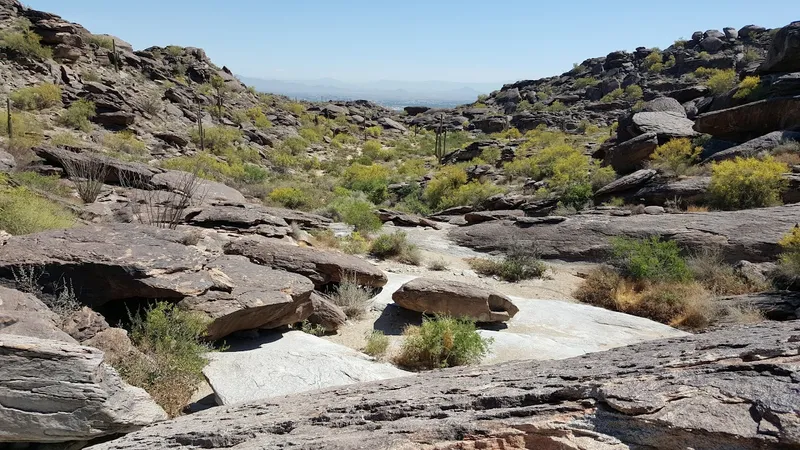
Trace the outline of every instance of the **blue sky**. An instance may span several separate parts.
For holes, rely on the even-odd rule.
[[[737,28],[753,23],[767,27],[779,27],[798,17],[798,0],[724,1],[673,0],[669,2],[629,1],[539,1],[529,0],[461,1],[271,0],[206,1],[200,0],[139,0],[135,1],[87,0],[26,0],[29,7],[55,13],[83,25],[95,33],[111,33],[131,43],[136,49],[174,44],[204,48],[215,63],[228,66],[234,73],[264,78],[287,79],[312,79],[330,77],[348,81],[363,81],[384,79],[409,81],[442,80],[469,82],[505,82],[560,74],[586,58],[600,56],[614,50],[670,45],[676,38],[690,37],[693,31],[730,26]]]

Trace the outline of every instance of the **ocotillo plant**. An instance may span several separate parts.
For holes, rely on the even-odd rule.
[[[435,154],[436,158],[441,162],[446,153],[446,147],[447,131],[444,125],[444,117],[443,114],[440,118],[440,122],[435,132],[436,133]]]
[[[11,102],[10,97],[8,98],[7,99],[7,129],[9,140],[13,139],[12,118]]]
[[[202,108],[198,105],[197,112],[197,117],[198,131],[200,143],[200,150],[204,152],[204,131],[202,121]]]

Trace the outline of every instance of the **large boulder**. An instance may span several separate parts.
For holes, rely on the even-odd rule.
[[[599,198],[605,196],[638,188],[647,183],[657,174],[657,170],[647,169],[641,169],[637,171],[619,178],[619,179],[613,181],[595,192],[595,197]]]
[[[512,362],[490,367],[449,369],[402,378],[335,388],[255,402],[242,403],[178,418],[95,446],[91,450],[124,450],[178,447],[200,449],[293,447],[320,450],[377,449],[575,449],[616,450],[640,448],[681,449],[788,449],[800,447],[800,397],[797,390],[800,367],[797,361],[800,326],[797,322],[767,322],[758,326],[734,327],[697,335],[648,342],[563,360]]]
[[[313,311],[307,320],[312,324],[321,327],[327,332],[332,332],[337,330],[345,324],[347,320],[347,316],[342,309],[327,298],[317,292],[311,293],[311,303]]]
[[[652,215],[638,215],[627,217],[584,215],[576,215],[558,223],[527,224],[523,227],[507,221],[490,222],[452,229],[449,234],[458,244],[482,251],[504,251],[510,242],[533,242],[543,258],[605,262],[610,255],[610,237],[644,238],[650,236],[660,236],[674,240],[683,248],[689,250],[705,247],[719,247],[727,260],[733,263],[743,260],[755,262],[774,261],[781,250],[777,243],[797,222],[800,215],[800,203],[786,206],[737,211]]]
[[[311,313],[309,296],[314,286],[307,278],[257,265],[244,258],[217,255],[187,244],[191,233],[140,225],[115,224],[106,226],[92,226],[14,237],[0,248],[0,278],[13,282],[15,273],[23,268],[41,273],[39,280],[46,291],[55,292],[62,281],[68,279],[82,304],[124,317],[125,302],[152,299],[180,302],[184,307],[205,313],[211,320],[207,328],[211,339],[221,338],[234,331],[282,326],[302,320]]]
[[[165,413],[144,390],[125,384],[115,370],[105,364],[103,352],[94,348],[81,346],[72,342],[0,333],[0,424],[0,443],[52,443],[83,441],[130,432],[168,418]]]
[[[766,58],[760,67],[759,71],[763,73],[788,72],[796,72],[800,71],[800,21],[795,21],[782,28],[774,35]]]
[[[731,159],[738,157],[760,157],[768,155],[774,149],[786,141],[800,141],[800,132],[786,131],[775,131],[754,139],[711,155],[702,162],[706,163]]]
[[[0,335],[10,334],[33,337],[43,339],[58,340],[66,342],[76,342],[59,327],[60,318],[54,313],[40,300],[34,296],[17,290],[0,286]]]
[[[291,331],[280,334],[268,336],[260,344],[249,341],[232,343],[230,351],[209,354],[210,363],[202,370],[215,394],[216,402],[220,405],[228,405],[245,401],[249,402],[317,390],[324,388],[406,376],[411,374],[385,363],[376,362],[367,356],[349,348],[300,331]]]
[[[610,165],[617,173],[629,173],[641,169],[645,162],[649,160],[650,156],[655,151],[659,144],[657,133],[646,133],[623,142],[607,150],[603,161],[604,165]]]
[[[505,322],[511,319],[519,310],[507,296],[493,290],[462,282],[422,278],[418,278],[406,283],[392,295],[392,300],[398,305],[406,309],[423,313],[438,314],[443,314],[455,317],[465,317],[480,322]]]
[[[191,186],[192,190],[191,192],[193,201],[197,203],[201,202],[206,203],[224,202],[241,204],[246,201],[244,195],[235,189],[221,183],[198,178],[194,175],[187,172],[171,170],[155,174],[150,181],[154,187],[170,191],[185,191],[185,186]]]
[[[14,156],[4,150],[0,150],[0,172],[6,173],[12,171],[16,166],[16,162]]]
[[[698,132],[712,135],[717,138],[739,142],[744,142],[767,134],[774,131],[789,130],[800,128],[800,96],[766,99],[726,109],[715,111],[698,116],[693,128]]]
[[[363,259],[347,254],[291,245],[283,242],[265,239],[243,239],[229,242],[225,247],[225,252],[229,254],[246,256],[253,262],[276,269],[303,275],[312,280],[317,287],[340,282],[345,276],[353,276],[359,285],[373,287],[382,287],[387,281],[385,274],[379,269]]]
[[[693,137],[698,134],[693,129],[694,122],[686,118],[685,112],[681,106],[681,113],[669,111],[655,111],[651,112],[647,111],[634,114],[632,120],[635,127],[642,133],[655,133],[661,136],[667,136],[671,138],[686,137]]]

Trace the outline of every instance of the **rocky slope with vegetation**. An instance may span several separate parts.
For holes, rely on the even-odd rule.
[[[445,110],[410,107],[400,114],[367,101],[310,103],[254,91],[208,59],[202,49],[172,46],[135,50],[119,37],[95,34],[56,15],[27,8],[15,0],[0,0],[0,95],[9,105],[0,115],[0,403],[0,444],[65,448],[243,447],[374,448],[641,448],[797,448],[797,322],[800,306],[800,211],[799,21],[773,31],[754,26],[696,33],[664,50],[641,48],[584,61],[562,76],[514,83],[462,107]],[[558,311],[583,317],[593,336],[566,327],[544,334],[541,322],[564,323],[546,316],[546,301],[509,296],[501,290],[515,285],[523,292],[562,274],[544,259],[593,264],[586,270],[569,268],[581,285],[563,295],[603,309],[577,304]],[[687,335],[665,324],[706,334],[610,351],[560,362],[507,364],[432,373],[427,370],[499,360],[561,358],[652,339]],[[421,371],[414,377],[244,405],[226,406],[242,399],[260,400],[326,387],[402,376]],[[204,377],[219,409],[153,425],[196,410]],[[368,333],[345,346],[332,342],[370,321]],[[563,353],[532,353],[529,342],[546,340]],[[324,405],[330,395],[350,398],[334,408]],[[681,421],[689,410],[704,417],[699,423]],[[141,428],[145,430],[107,443],[100,442]],[[727,327],[752,321],[765,323],[733,330]],[[653,378],[668,366],[672,379]]]

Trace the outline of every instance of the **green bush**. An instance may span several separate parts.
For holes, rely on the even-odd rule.
[[[221,126],[216,127],[204,127],[203,142],[205,149],[217,154],[222,151],[234,145],[234,143],[242,140],[242,132],[236,128]],[[192,142],[199,147],[201,143],[199,129],[193,128],[190,135]]]
[[[335,219],[354,226],[357,231],[362,232],[372,232],[381,228],[382,222],[375,212],[375,205],[369,201],[358,196],[339,196],[330,205],[330,209],[333,211]]]
[[[547,269],[545,264],[532,253],[513,249],[501,260],[496,260],[484,258],[472,258],[467,261],[471,268],[481,275],[490,276],[497,276],[502,279],[509,282],[516,282],[528,279],[539,278],[543,276]]]
[[[763,58],[759,49],[751,46],[746,46],[743,52],[743,63],[749,63],[754,62]]]
[[[566,111],[568,109],[566,105],[564,105],[561,101],[557,100],[556,101],[552,103],[547,107],[547,111],[553,113],[557,113]]]
[[[15,107],[25,110],[41,110],[52,107],[61,105],[61,96],[62,92],[60,87],[51,83],[43,83],[41,85],[20,89],[11,94],[10,97]]]
[[[438,209],[444,209],[456,206],[477,206],[490,197],[496,194],[503,192],[503,189],[489,182],[482,182],[475,180],[459,187],[444,197],[437,206]]]
[[[42,131],[42,126],[33,115],[24,113],[12,113],[11,117],[13,132],[13,136],[11,140],[6,141],[7,150],[11,151],[15,157],[19,157],[19,153],[26,153],[31,148],[39,144],[43,140]],[[8,123],[8,116],[6,110],[0,110],[0,135],[8,136],[7,121]],[[18,165],[25,162],[17,160]]]
[[[367,355],[378,358],[385,354],[389,346],[389,339],[381,330],[373,330],[368,336],[366,345],[363,351]]]
[[[396,361],[399,366],[414,370],[423,370],[477,364],[488,352],[493,340],[480,337],[473,320],[440,316],[433,318],[424,317],[421,326],[408,326],[403,334],[405,339],[402,345],[401,351]]]
[[[245,113],[248,118],[253,124],[255,126],[260,129],[267,129],[272,127],[274,125],[268,119],[261,108],[257,107],[253,107],[246,110],[245,109]]]
[[[781,176],[789,170],[787,165],[776,161],[770,157],[761,160],[754,158],[737,158],[733,160],[721,161],[712,165],[712,173],[709,191],[711,202],[720,208],[730,210],[755,208],[781,204],[781,195],[787,186],[787,181]]]
[[[62,112],[59,118],[59,122],[63,125],[69,127],[86,132],[91,131],[91,124],[90,119],[96,116],[96,110],[94,102],[83,99],[81,99],[72,103],[66,110]]]
[[[762,89],[760,77],[758,76],[747,76],[738,84],[737,91],[732,97],[736,99],[751,99],[759,95]]]
[[[323,137],[317,129],[313,127],[302,127],[297,131],[300,135],[305,141],[309,143],[314,144],[322,142]]]
[[[641,87],[637,85],[631,85],[626,87],[624,91],[624,95],[626,99],[634,101],[643,98],[643,91]]]
[[[795,277],[800,277],[800,226],[796,226],[778,242],[782,250],[780,262],[784,269],[784,271]]]
[[[341,309],[349,319],[360,319],[366,314],[369,302],[371,298],[370,293],[359,285],[357,276],[353,273],[343,273],[339,283],[330,297],[332,302],[341,308]]]
[[[381,136],[383,130],[381,126],[373,126],[365,129],[366,134],[372,138],[376,138]]]
[[[21,172],[15,172],[11,174],[11,178],[20,185],[33,190],[44,192],[61,197],[69,197],[73,191],[61,182],[61,178],[57,175],[42,175],[36,172],[28,171]]]
[[[725,70],[718,70],[712,74],[704,83],[714,95],[721,95],[733,89],[737,84],[737,75],[734,69],[729,69]]]
[[[599,166],[599,164],[594,164],[590,177],[590,183],[594,192],[616,180],[616,174],[613,168],[609,166]]]
[[[610,103],[623,98],[625,93],[622,88],[618,88],[602,97],[601,100],[602,103]]]
[[[575,80],[575,88],[580,89],[588,87],[595,86],[601,82],[592,76],[587,77],[579,78]]]
[[[569,184],[563,188],[560,199],[560,203],[564,206],[574,208],[577,210],[583,210],[591,200],[593,192],[592,185],[587,182],[578,182]]]
[[[108,133],[103,136],[102,141],[103,145],[111,151],[115,153],[121,153],[131,155],[141,156],[147,154],[148,150],[146,144],[138,139],[133,132],[127,130],[116,133]]]
[[[205,356],[212,348],[202,340],[205,334],[208,320],[199,314],[182,310],[170,303],[159,302],[142,312],[131,316],[130,339],[141,353],[134,352],[121,359],[115,366],[128,384],[144,388],[153,398],[171,416],[177,416],[188,402],[198,384],[203,380],[202,369],[207,363]]]
[[[113,50],[114,45],[113,38],[109,37],[110,36],[96,35],[92,34],[87,37],[87,43],[91,45],[95,45],[100,48],[103,48],[109,50]]]
[[[294,187],[280,187],[272,190],[268,196],[269,199],[291,209],[303,209],[313,202],[307,193]]]
[[[664,170],[676,175],[684,175],[692,164],[696,162],[702,150],[702,147],[694,147],[689,139],[685,138],[673,139],[657,147],[655,151],[651,156],[652,166],[657,169]]]
[[[387,161],[391,160],[395,153],[393,150],[384,150],[382,144],[375,140],[367,140],[362,147],[362,156],[365,161],[364,162],[372,163],[373,161],[380,160]]]
[[[221,160],[208,152],[203,152],[190,156],[183,156],[161,161],[160,166],[165,169],[185,171],[185,172],[196,173],[198,177],[210,180],[219,181],[223,182],[229,179],[233,179],[243,175],[243,165],[233,166]]]
[[[367,165],[355,164],[346,169],[342,177],[343,186],[351,190],[363,192],[373,203],[377,204],[381,203],[387,198],[388,192],[387,188],[389,183],[389,169],[383,166],[376,164]]]
[[[23,187],[9,188],[0,188],[0,229],[4,230],[13,235],[20,235],[40,232],[55,229],[71,228],[75,223],[75,219],[72,214],[57,204],[37,195]]]
[[[371,245],[369,253],[374,256],[381,259],[394,259],[400,262],[412,265],[419,265],[421,261],[421,256],[417,247],[407,241],[407,234],[399,231],[392,234],[384,234],[377,237]]]
[[[444,199],[450,196],[456,190],[463,185],[467,183],[467,175],[463,168],[453,166],[445,166],[435,173],[424,190],[423,197],[431,207],[437,208],[444,203]]]
[[[0,48],[11,53],[43,61],[47,60],[52,58],[52,49],[41,46],[41,37],[30,29],[30,22],[26,19],[22,19],[14,24],[10,29],[0,32]]]
[[[285,140],[281,145],[281,149],[288,152],[293,155],[296,155],[304,151],[308,148],[309,144],[304,138],[300,137],[290,137]]]
[[[643,63],[643,67],[648,71],[657,73],[662,71],[664,68],[663,60],[663,56],[661,52],[657,49],[652,52],[644,59]]]
[[[657,235],[647,239],[632,239],[619,237],[611,239],[613,260],[614,264],[627,276],[635,280],[650,281],[689,281],[691,277],[691,272],[685,260],[680,254],[680,250],[675,241],[662,241]]]

